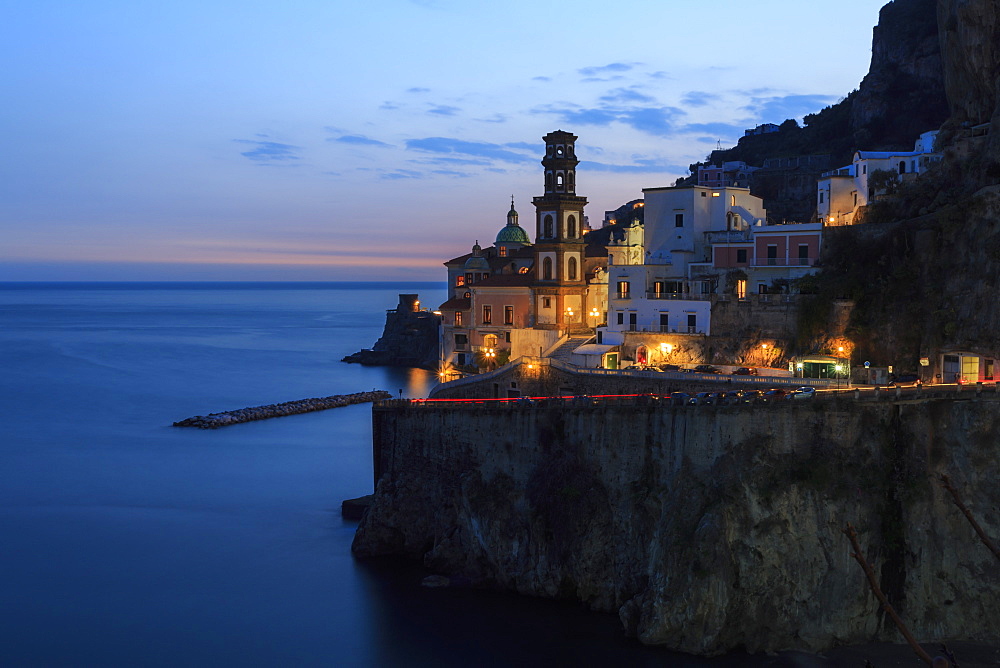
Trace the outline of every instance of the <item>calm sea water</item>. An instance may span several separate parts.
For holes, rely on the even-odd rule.
[[[399,292],[418,292],[425,304],[441,303],[445,286],[435,284],[0,284],[0,664],[29,666],[304,665],[357,666],[708,665],[641,646],[624,638],[614,616],[589,613],[576,606],[480,591],[422,589],[419,568],[354,562],[349,548],[357,524],[340,519],[340,501],[372,492],[369,404],[206,431],[172,428],[172,421],[209,412],[376,388],[424,397],[434,379],[424,371],[341,364],[342,356],[373,344]]]

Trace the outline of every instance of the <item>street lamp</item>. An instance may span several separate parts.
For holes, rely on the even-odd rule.
[[[841,373],[844,367],[840,364],[836,364],[835,367],[838,383],[838,389],[840,389],[841,383]]]
[[[804,378],[804,363],[800,362],[796,364],[796,366],[797,372],[799,376],[800,377]]]

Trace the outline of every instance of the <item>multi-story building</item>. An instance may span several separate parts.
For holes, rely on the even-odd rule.
[[[498,233],[494,246],[484,249],[476,243],[471,253],[448,261],[449,298],[440,308],[442,315],[442,360],[445,365],[462,366],[474,363],[477,352],[502,350],[513,357],[540,354],[567,333],[589,331],[603,320],[606,307],[605,250],[603,244],[588,244],[588,230],[583,210],[588,200],[576,194],[576,136],[564,131],[555,131],[545,136],[545,153],[542,161],[544,180],[543,194],[532,199],[535,210],[535,240],[533,244],[518,223],[518,215],[512,203],[505,227]]]
[[[817,184],[817,217],[829,225],[849,225],[855,222],[858,211],[884,192],[870,183],[871,177],[879,171],[891,174],[900,182],[915,178],[941,159],[941,155],[934,152],[934,142],[938,131],[922,133],[915,143],[913,151],[856,151],[851,164],[822,174]]]
[[[699,186],[645,188],[645,229],[628,232],[608,245],[609,258],[608,277],[609,302],[608,325],[600,330],[601,343],[625,344],[630,337],[647,341],[652,333],[664,350],[683,346],[684,336],[702,337],[720,333],[712,331],[712,306],[722,299],[747,299],[750,293],[764,295],[791,290],[793,280],[812,272],[820,251],[822,228],[820,223],[767,225],[761,199],[750,194],[748,188],[707,188]],[[633,344],[625,348],[644,348]]]

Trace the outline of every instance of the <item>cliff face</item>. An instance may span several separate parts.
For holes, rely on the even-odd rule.
[[[734,408],[619,407],[452,409],[426,406],[375,410],[375,437],[383,472],[372,508],[360,526],[353,547],[358,557],[395,554],[423,560],[429,568],[527,594],[581,600],[597,610],[617,611],[627,631],[644,642],[708,656],[744,647],[750,651],[790,649],[822,650],[837,644],[899,639],[893,626],[881,614],[841,531],[849,521],[858,528],[862,545],[897,610],[921,639],[974,638],[982,642],[1000,642],[1000,568],[933,480],[944,471],[961,480],[961,491],[989,533],[1000,537],[1000,493],[990,474],[1000,465],[998,401],[938,401],[923,403],[816,404]]]
[[[974,125],[992,121],[989,145],[993,160],[1000,160],[1000,8],[995,0],[938,0],[937,9],[941,47],[944,57],[944,78],[953,124],[968,123]]]
[[[871,66],[853,99],[850,121],[855,148],[869,150],[884,148],[909,148],[920,133],[938,128],[948,115],[937,21],[935,0],[895,0],[881,8],[878,25],[873,30]]]

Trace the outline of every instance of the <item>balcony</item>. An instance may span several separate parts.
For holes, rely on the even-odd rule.
[[[791,258],[754,258],[751,266],[756,267],[810,267],[814,265],[818,259],[814,257],[795,257]]]
[[[623,300],[627,300],[631,299],[631,293],[629,292],[617,292],[615,296],[616,299]]]
[[[710,293],[692,293],[668,292],[646,291],[646,299],[653,300],[687,300],[706,301],[711,299],[713,295]]]

